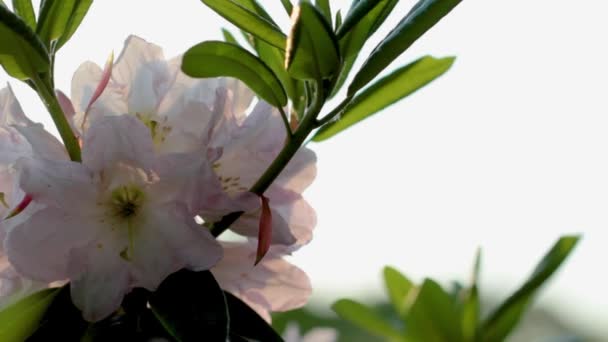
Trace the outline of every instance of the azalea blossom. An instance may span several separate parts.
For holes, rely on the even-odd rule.
[[[285,143],[286,133],[278,110],[267,103],[255,98],[255,94],[240,81],[226,78],[194,79],[187,76],[180,70],[181,56],[166,60],[161,48],[133,35],[127,40],[121,54],[110,68],[103,68],[91,62],[84,63],[75,73],[72,83],[72,100],[75,110],[73,123],[78,135],[86,136],[87,127],[100,118],[125,114],[133,115],[148,127],[153,137],[155,149],[159,153],[182,152],[196,152],[211,162],[217,175],[217,185],[242,206],[251,207],[230,229],[248,237],[257,237],[261,210],[259,200],[253,201],[247,192],[269,166]],[[316,172],[316,157],[310,149],[302,148],[264,195],[268,198],[273,215],[272,242],[285,245],[295,245],[294,249],[306,243],[311,239],[316,220],[315,212],[302,197],[302,193],[314,179]],[[199,212],[200,216],[207,222],[214,222],[229,212],[212,214]],[[95,98],[100,84],[105,85],[105,89],[92,105],[91,100]]]
[[[20,158],[26,156],[43,156],[60,160],[67,160],[68,156],[61,143],[45,130],[41,124],[34,123],[26,117],[10,86],[0,89],[0,241],[4,240],[6,233],[13,226],[23,220],[42,207],[33,205],[27,206],[29,199],[18,185],[18,173],[15,167],[15,162]],[[2,245],[0,243],[0,307],[4,307],[23,297],[48,286],[48,282],[35,281],[19,274],[8,261]],[[8,217],[20,212],[16,217],[10,218]]]
[[[208,270],[221,258],[222,249],[208,231],[194,222],[191,208],[208,209],[212,212],[223,204],[197,195],[205,191],[205,179],[215,179],[213,173],[203,159],[187,154],[156,155],[149,129],[134,117],[125,115],[100,119],[91,126],[84,139],[82,163],[38,158],[21,158],[18,162],[20,187],[33,198],[33,203],[45,206],[10,230],[5,244],[9,260],[18,272],[32,279],[45,282],[70,279],[72,300],[83,312],[85,319],[95,321],[104,318],[118,308],[124,295],[136,286],[154,290],[165,277],[182,268],[197,270]]]
[[[287,248],[279,245],[272,246],[260,263],[254,266],[257,242],[253,241],[245,242],[221,242],[224,249],[224,257],[211,271],[222,288],[238,297],[246,303],[269,323],[271,319],[270,313],[292,310],[304,306],[312,292],[311,284],[307,276],[302,270],[286,261],[284,257],[287,252]]]

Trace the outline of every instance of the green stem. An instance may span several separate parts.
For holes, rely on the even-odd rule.
[[[48,110],[61,137],[71,160],[79,162],[81,161],[81,153],[79,144],[74,134],[52,89],[52,88],[42,81],[39,77],[32,78],[32,80],[40,97]]]
[[[316,120],[316,127],[320,127],[326,124],[332,120],[337,116],[343,112],[345,108],[349,105],[353,97],[349,96],[344,99],[337,107],[324,117],[320,120]]]
[[[315,128],[317,123],[316,118],[323,106],[325,100],[321,85],[318,81],[313,103],[308,109],[304,118],[296,131],[271,164],[249,191],[259,196],[263,194],[283,170],[299,149],[310,133]],[[228,229],[244,212],[234,212],[223,217],[218,222],[214,223],[211,229],[211,233],[216,237],[220,235]]]

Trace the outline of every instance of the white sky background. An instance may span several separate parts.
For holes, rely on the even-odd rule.
[[[318,153],[318,178],[307,194],[320,219],[313,242],[295,255],[294,260],[310,274],[318,298],[361,297],[360,291],[381,291],[380,270],[386,263],[398,268],[417,281],[427,276],[444,280],[467,280],[476,246],[484,247],[482,286],[504,294],[517,286],[561,233],[584,232],[584,239],[570,260],[540,297],[538,302],[558,310],[565,316],[597,332],[608,318],[606,262],[608,258],[608,64],[606,2],[599,0],[566,1],[562,0],[466,0],[392,65],[392,69],[425,54],[459,57],[449,74],[402,102],[333,139],[311,147]],[[203,40],[220,38],[219,29],[225,22],[198,1],[96,0],[82,27],[57,57],[56,85],[68,93],[73,72],[86,59],[102,64],[113,49],[118,55],[128,34],[136,34],[162,46],[169,58]],[[52,124],[39,101],[28,88],[10,80],[27,114],[52,130]],[[401,0],[384,29],[374,36],[375,43],[415,2]],[[282,24],[288,23],[278,0],[261,0]],[[10,79],[2,71],[0,83]],[[332,1],[335,7],[348,1]]]

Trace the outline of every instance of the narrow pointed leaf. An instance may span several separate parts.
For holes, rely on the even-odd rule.
[[[76,4],[77,0],[44,0],[41,4],[41,8],[36,29],[37,33],[46,46],[50,47],[52,42],[59,40],[65,32]]]
[[[235,335],[241,338],[245,341],[251,340],[255,341],[274,342],[282,342],[283,340],[279,334],[261,317],[250,307],[235,296],[228,292],[224,292],[229,313],[230,319],[230,333]]]
[[[415,300],[407,314],[407,322],[406,337],[413,341],[438,342],[458,342],[463,340],[462,334],[460,328],[458,310],[448,294],[435,282],[427,278],[420,288]]]
[[[278,27],[275,22],[272,18],[268,13],[261,5],[257,0],[231,0],[238,4],[250,11],[260,16],[274,25]]]
[[[16,14],[21,17],[24,22],[33,30],[35,29],[36,25],[36,19],[34,11],[31,0],[12,0],[13,9]]]
[[[339,42],[340,46],[340,50],[344,60],[339,76],[333,91],[333,96],[337,93],[343,85],[347,78],[360,52],[368,40],[382,24],[397,4],[398,0],[379,0],[377,5],[359,20],[345,36],[341,38]]]
[[[281,0],[281,2],[285,10],[288,15],[291,15],[293,8],[293,6],[290,0]]]
[[[335,21],[334,22],[335,28],[339,28],[342,24],[342,15],[340,10],[339,9],[336,13],[335,17]]]
[[[372,52],[359,71],[356,75],[348,90],[348,94],[352,95],[371,81],[395,59],[411,46],[414,42],[459,4],[463,0],[420,0],[414,7],[398,24],[389,34]]]
[[[226,341],[228,333],[229,318],[224,294],[212,275],[209,271],[197,272],[186,270],[181,270],[167,277],[149,299],[150,306],[154,314],[168,332],[179,341]]]
[[[58,289],[54,288],[40,291],[22,299],[0,311],[0,341],[23,341],[31,335],[36,330],[46,311],[58,292]]]
[[[382,1],[378,0],[361,0],[359,1],[354,1],[351,8],[348,13],[344,19],[343,23],[339,26],[337,30],[336,35],[338,39],[342,39],[351,29],[357,25],[362,18],[368,15],[376,6],[380,5]]]
[[[94,0],[77,0],[74,7],[69,20],[63,33],[57,44],[57,49],[61,48],[71,38],[78,28],[82,22]]]
[[[332,23],[332,15],[331,8],[329,0],[315,0],[316,6],[319,10],[319,12],[323,14],[328,23]]]
[[[272,215],[271,210],[269,205],[269,201],[267,197],[261,196],[262,206],[259,225],[258,240],[258,244],[257,248],[255,265],[257,265],[263,258],[269,250],[272,238]]]
[[[526,282],[514,293],[508,298],[484,321],[481,331],[482,341],[497,341],[502,340],[508,336],[516,326],[538,290],[557,270],[571,253],[581,237],[577,236],[564,236],[559,239],[542,259]]]
[[[0,6],[0,63],[9,75],[18,79],[23,80],[31,78],[40,73],[48,72],[50,64],[47,50],[29,26],[21,19],[4,6]]]
[[[385,283],[389,297],[393,306],[400,317],[405,318],[409,305],[408,296],[410,292],[414,287],[411,281],[396,269],[386,266],[383,271]]]
[[[259,58],[242,48],[233,44],[217,41],[206,41],[191,48],[185,53],[182,62],[182,69],[188,76],[203,78],[226,76],[238,78],[246,84],[264,100],[275,106],[285,106],[287,102],[287,98],[280,82],[269,67],[262,62]]]
[[[299,6],[295,7],[292,13],[292,29],[287,43],[286,60],[286,68],[292,77],[303,80],[311,79],[320,80],[328,77],[337,72],[340,62],[339,48],[337,42],[330,25],[314,6],[306,2],[302,2]]]
[[[462,311],[462,317],[461,321],[463,336],[466,341],[476,341],[477,328],[479,324],[480,306],[478,288],[476,284],[470,287],[466,292],[463,302]]]
[[[295,82],[298,82],[289,75],[284,65],[285,56],[283,51],[263,41],[256,39],[254,42],[254,47],[259,57],[274,73],[280,81],[288,97],[291,98],[294,103],[298,102],[297,96],[301,94],[296,93],[295,86],[296,88]]]
[[[234,36],[231,32],[223,28],[221,30],[225,41],[228,43],[235,45],[240,45]]]
[[[336,302],[332,305],[332,310],[341,318],[350,322],[372,334],[394,340],[401,340],[401,332],[397,330],[378,314],[368,307],[360,303],[347,299],[343,299]]]
[[[408,96],[429,83],[447,71],[453,63],[454,58],[450,57],[438,59],[428,56],[420,59],[406,66],[396,70],[390,74],[376,82],[354,98],[337,120],[331,122],[321,128],[313,138],[314,141],[323,141],[333,136],[351,126],[367,118],[394,103]]]
[[[261,16],[239,4],[234,0],[203,0],[201,1],[217,13],[238,27],[267,42],[272,45],[285,50],[286,38],[279,28],[271,22]]]

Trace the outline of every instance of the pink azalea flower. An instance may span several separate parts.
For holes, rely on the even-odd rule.
[[[66,279],[70,279],[72,299],[87,320],[94,321],[104,318],[118,308],[124,295],[135,287],[143,287],[153,291],[166,276],[184,267],[193,270],[207,270],[221,258],[222,248],[209,233],[194,222],[191,207],[213,212],[220,203],[197,194],[205,191],[206,179],[216,179],[204,159],[186,154],[156,155],[149,129],[134,117],[125,115],[100,119],[91,125],[84,138],[82,163],[38,158],[22,158],[17,162],[20,170],[19,186],[33,198],[33,203],[45,206],[9,231],[5,244],[9,260],[18,272],[32,279],[44,282]]]
[[[291,310],[305,305],[312,291],[311,285],[307,276],[302,270],[283,259],[287,252],[287,248],[280,246],[272,246],[267,254],[260,263],[255,266],[257,242],[250,241],[245,243],[229,242],[221,242],[224,249],[224,257],[211,271],[222,288],[238,297],[247,304],[266,320],[270,322],[271,318],[270,313]]]
[[[222,154],[213,166],[227,193],[237,194],[251,187],[256,182],[278,154],[285,143],[286,133],[279,111],[263,101],[259,101],[250,114],[246,116],[242,113],[236,118],[237,126],[224,129],[231,138],[222,140]],[[316,175],[316,156],[310,149],[302,148],[287,165],[283,171],[264,194],[268,198],[272,215],[272,244],[292,245],[293,250],[309,242],[312,237],[312,231],[316,224],[316,215],[313,208],[303,199],[302,193],[312,182]],[[259,205],[256,210],[249,211],[231,226],[231,230],[249,237],[257,237],[261,209]]]
[[[127,38],[123,51],[111,69],[111,76],[104,91],[91,106],[91,100],[97,93],[99,84],[105,84],[107,77],[102,68],[91,62],[84,63],[75,73],[72,83],[72,99],[76,112],[74,121],[80,135],[86,134],[86,128],[97,119],[107,116],[129,114],[139,118],[151,131],[157,152],[200,152],[211,161],[218,178],[217,186],[221,188],[243,207],[251,208],[242,218],[230,228],[236,232],[249,237],[257,237],[261,210],[259,199],[248,196],[248,190],[267,168],[283,146],[286,134],[278,111],[263,101],[258,101],[250,115],[246,113],[255,99],[254,93],[238,80],[219,78],[199,80],[188,77],[180,71],[181,57],[166,60],[160,47],[135,36]],[[303,198],[301,194],[313,180],[316,173],[314,153],[304,147],[294,158],[277,180],[264,195],[269,199],[273,220],[272,243],[301,246],[311,239],[316,220],[314,211]],[[227,212],[214,215],[198,212],[208,222],[214,222]]]

